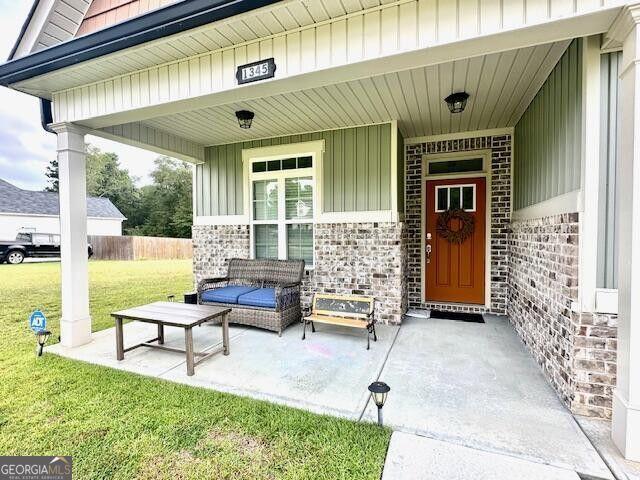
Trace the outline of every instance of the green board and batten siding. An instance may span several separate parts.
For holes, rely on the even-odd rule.
[[[582,71],[582,43],[579,39],[572,42],[539,91],[515,127],[514,178],[513,201],[515,211],[579,189],[581,185]]]
[[[196,166],[196,199],[197,215],[213,216],[226,215],[239,215],[243,213],[243,177],[242,150],[244,143],[231,144],[205,148],[205,163]]]
[[[198,216],[243,215],[243,176],[242,149],[320,140],[325,140],[325,150],[323,158],[323,211],[328,212],[391,210],[391,123],[288,136],[209,147],[205,149],[205,162],[196,167],[196,210]]]

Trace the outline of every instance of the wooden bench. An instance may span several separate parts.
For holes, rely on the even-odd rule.
[[[378,341],[375,329],[375,322],[373,314],[374,306],[374,298],[365,296],[323,294],[315,294],[313,298],[311,310],[310,314],[303,318],[303,331],[302,340],[306,339],[306,328],[309,323],[314,333],[315,331],[315,323],[327,324],[367,330],[367,351],[370,347],[370,335],[373,334],[374,341]]]

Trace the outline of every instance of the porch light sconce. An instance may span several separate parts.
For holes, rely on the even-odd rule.
[[[444,100],[446,102],[451,113],[459,113],[463,112],[466,106],[469,94],[465,92],[456,92],[446,97]]]
[[[43,348],[46,343],[48,340],[51,334],[51,332],[47,330],[36,331],[36,338],[38,346],[37,349],[37,357],[42,356],[43,352]]]
[[[386,383],[380,381],[376,381],[369,385],[368,389],[371,393],[371,396],[377,408],[378,416],[378,425],[381,426],[383,425],[382,409],[386,401],[390,388]]]
[[[238,120],[240,128],[247,129],[251,127],[254,116],[254,112],[246,110],[235,111],[235,114]]]

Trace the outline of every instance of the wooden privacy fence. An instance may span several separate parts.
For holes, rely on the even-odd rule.
[[[192,239],[157,237],[133,236],[88,236],[88,240],[93,249],[93,259],[108,260],[130,260],[153,259],[192,259]]]

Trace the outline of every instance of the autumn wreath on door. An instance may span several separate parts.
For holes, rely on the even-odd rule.
[[[438,235],[450,243],[462,244],[463,242],[473,234],[475,227],[475,220],[472,214],[462,209],[451,209],[441,212],[438,216],[436,230]],[[459,220],[459,228],[454,230],[451,225],[453,219]]]

